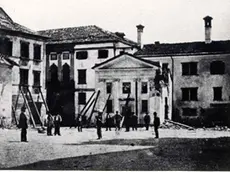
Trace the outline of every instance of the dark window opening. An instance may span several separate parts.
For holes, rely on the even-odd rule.
[[[34,79],[34,84],[32,85],[36,86],[40,86],[40,73],[42,72],[38,71],[33,71]]]
[[[107,58],[108,56],[108,50],[98,50],[98,58]]]
[[[41,60],[41,45],[34,44],[34,59],[39,60]]]
[[[107,103],[107,108],[106,112],[108,113],[112,113],[113,111],[113,101],[112,100],[108,100]]]
[[[128,94],[131,93],[131,83],[130,82],[126,82],[124,83],[123,84],[123,88],[122,89],[124,94]]]
[[[51,60],[57,60],[57,54],[51,54],[50,57]]]
[[[144,94],[148,93],[148,86],[147,82],[142,82],[142,86],[141,93]]]
[[[197,109],[195,108],[184,108],[182,109],[183,113],[183,116],[197,116]]]
[[[21,42],[21,57],[28,58],[29,58],[29,43],[27,42]]]
[[[163,63],[162,66],[162,70],[165,71],[166,70],[167,72],[168,68],[168,63]]]
[[[112,83],[106,83],[106,92],[107,94],[111,94],[112,92]]]
[[[86,51],[80,51],[76,53],[76,58],[79,59],[87,59],[88,57],[88,52]]]
[[[225,72],[225,63],[221,61],[213,61],[212,63],[211,61],[210,68],[210,73],[213,74],[224,74]]]
[[[12,56],[12,49],[13,45],[12,41],[11,41],[7,38],[0,38],[0,53],[4,54],[5,55]]]
[[[142,100],[142,113],[148,113],[148,100]]]
[[[69,58],[69,53],[63,53],[63,60],[68,60]]]
[[[79,68],[78,73],[78,84],[86,84],[86,70],[85,69],[81,69],[81,71]]]
[[[213,87],[213,88],[214,99],[212,100],[217,101],[222,101],[222,87]]]
[[[190,62],[188,63],[182,63],[182,75],[197,75],[197,62]]]
[[[182,100],[185,101],[197,101],[198,100],[197,95],[198,88],[184,88],[180,89],[182,90]]]
[[[78,104],[81,105],[85,105],[86,103],[86,93],[78,93]]]
[[[57,66],[53,64],[50,68],[51,79],[51,83],[53,81],[57,81],[58,79],[58,67]]]
[[[66,82],[70,81],[70,69],[69,65],[65,63],[63,66],[62,73],[62,79],[65,83]]]
[[[20,69],[20,85],[24,85],[27,86],[28,84],[28,69]]]

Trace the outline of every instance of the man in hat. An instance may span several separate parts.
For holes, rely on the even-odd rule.
[[[102,113],[100,110],[98,113],[98,116],[96,116],[96,121],[97,131],[98,139],[101,139],[102,137],[102,133],[101,129],[102,127]]]
[[[54,123],[54,121],[52,115],[48,112],[46,113],[48,114],[47,121],[47,134],[48,136],[52,136],[52,130]]]
[[[25,109],[24,105],[21,109],[21,112],[19,120],[19,128],[21,128],[21,142],[27,142],[27,130],[28,126],[27,122],[27,118],[25,114],[26,107]]]
[[[122,118],[122,116],[117,112],[119,111],[116,111],[115,118],[115,126],[116,124],[115,128],[116,127],[115,131],[119,130],[117,131],[119,131],[120,129],[120,125]]]
[[[155,134],[155,138],[159,138],[159,134],[158,129],[160,125],[160,118],[158,117],[156,112],[152,113],[154,114],[154,128]]]
[[[60,127],[62,120],[62,118],[60,114],[58,113],[57,113],[54,118],[54,124],[55,128],[54,135],[59,134],[57,135],[61,136],[60,131]]]

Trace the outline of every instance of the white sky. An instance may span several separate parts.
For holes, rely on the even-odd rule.
[[[26,26],[34,30],[39,30],[53,28],[58,28],[91,25],[96,25],[104,29],[115,32],[117,31],[124,32],[127,38],[136,41],[136,24],[142,24],[145,26],[143,36],[143,44],[154,43],[154,41],[166,42],[179,42],[204,41],[204,26],[203,17],[209,15],[213,17],[212,38],[214,40],[223,40],[230,39],[230,0],[0,0],[0,5],[14,21]]]

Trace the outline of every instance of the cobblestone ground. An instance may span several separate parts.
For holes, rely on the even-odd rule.
[[[83,142],[95,141],[97,137],[96,134],[96,129],[93,128],[89,129],[83,129],[82,133],[77,132],[75,128],[70,129],[68,128],[61,128],[61,132],[62,136],[48,136],[45,134],[39,134],[36,130],[30,129],[28,131],[28,143],[24,143],[20,142],[20,129],[0,129],[0,168],[7,168],[36,162],[44,160],[51,160],[60,158],[75,157],[84,155],[88,155],[99,154],[109,152],[117,152],[150,148],[153,146],[144,146],[122,145],[114,145],[98,144],[94,145],[86,144],[82,145]],[[189,130],[181,129],[177,130],[169,129],[160,129],[160,138],[211,138],[226,137],[230,137],[230,131],[218,131],[198,129],[194,130]],[[144,128],[140,128],[136,131],[124,132],[124,130],[119,132],[111,131],[105,131],[103,128],[103,137],[102,141],[108,140],[119,139],[147,139],[155,137],[152,128],[147,132]],[[101,140],[97,141],[101,143]]]

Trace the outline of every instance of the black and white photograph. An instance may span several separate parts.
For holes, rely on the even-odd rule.
[[[230,0],[89,0],[0,0],[0,170],[32,170],[117,171],[230,171]]]

